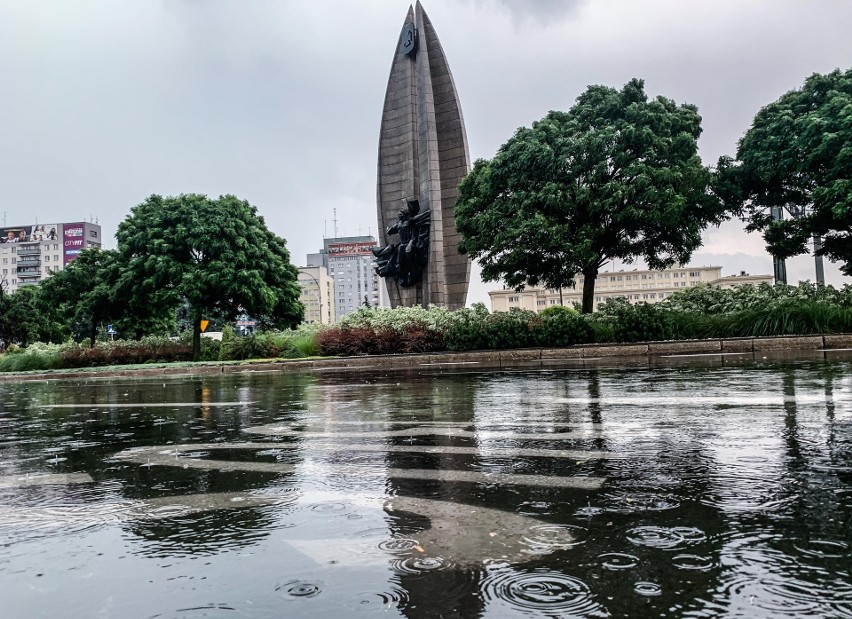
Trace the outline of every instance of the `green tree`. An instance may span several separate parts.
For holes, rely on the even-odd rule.
[[[54,273],[40,284],[40,295],[54,306],[59,316],[79,338],[88,337],[91,346],[95,345],[98,329],[104,321],[118,318],[121,304],[115,300],[114,288],[120,274],[117,251],[90,247],[80,252],[79,256],[62,270]]]
[[[719,166],[726,196],[740,209],[750,231],[762,230],[768,251],[780,259],[807,253],[810,237],[822,236],[822,248],[817,247],[815,253],[843,263],[840,270],[852,277],[852,69],[843,72],[836,70],[826,75],[815,74],[808,78],[801,89],[791,91],[758,112],[751,127],[739,143],[736,162],[724,157]],[[773,221],[772,207],[786,209],[799,218]]]
[[[50,303],[45,303],[37,286],[30,286],[22,288],[11,294],[5,292],[0,284],[0,351],[4,350],[11,344],[26,346],[33,342],[60,343],[66,338],[66,331],[50,310]]]
[[[584,276],[582,312],[592,312],[595,280],[605,262],[616,258],[628,263],[641,256],[653,270],[665,268],[676,262],[686,262],[701,243],[701,233],[708,225],[720,223],[726,216],[720,200],[708,190],[712,175],[697,155],[697,140],[701,132],[701,119],[694,105],[680,105],[660,96],[648,101],[642,80],[633,79],[621,91],[603,86],[591,86],[567,112],[553,111],[529,128],[520,128],[491,160],[478,160],[460,186],[455,221],[462,238],[458,249],[479,261],[485,281],[503,278],[508,285],[519,290],[528,285],[543,285],[549,288],[574,287],[578,272]]]
[[[213,199],[197,194],[186,194],[175,197],[150,196],[145,202],[133,208],[130,214],[118,227],[118,252],[123,265],[117,287],[124,292],[132,306],[142,311],[146,304],[154,311],[174,316],[176,308],[184,301],[191,307],[193,327],[193,358],[197,360],[200,353],[200,322],[206,312],[231,320],[243,312],[250,314],[264,327],[293,327],[301,321],[304,309],[298,301],[297,269],[291,264],[285,241],[268,230],[263,219],[249,203],[230,195]]]

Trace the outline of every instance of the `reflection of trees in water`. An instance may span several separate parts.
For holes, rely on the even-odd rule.
[[[269,536],[277,515],[277,509],[273,507],[222,509],[197,512],[175,518],[140,520],[128,522],[123,527],[125,531],[139,539],[133,550],[137,554],[155,557],[171,557],[211,555],[230,550],[250,546]]]
[[[823,364],[810,366],[808,381],[821,381],[825,398],[823,422],[815,430],[813,420],[808,416],[802,420],[796,397],[801,369],[791,365],[785,367],[782,374],[782,390],[784,397],[784,426],[783,433],[786,450],[785,466],[786,478],[781,486],[779,500],[791,504],[792,518],[778,521],[774,526],[782,525],[787,533],[807,544],[811,539],[848,541],[850,532],[840,516],[848,509],[837,490],[849,487],[849,476],[843,472],[851,463],[842,457],[849,454],[848,445],[841,444],[849,439],[849,434],[841,431],[839,442],[835,415],[834,382],[843,376],[848,367]],[[822,416],[817,409],[808,413]],[[820,431],[825,427],[824,437]],[[848,424],[847,429],[852,429],[852,424]]]

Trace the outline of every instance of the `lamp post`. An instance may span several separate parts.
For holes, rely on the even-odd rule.
[[[323,306],[321,298],[321,286],[319,282],[316,277],[309,273],[305,271],[300,270],[300,274],[306,275],[306,276],[311,278],[315,282],[317,286],[317,297],[319,309],[319,320],[320,324],[323,324],[322,317],[322,308]]]

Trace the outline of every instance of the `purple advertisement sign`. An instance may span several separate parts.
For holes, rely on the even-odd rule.
[[[74,223],[72,224],[65,224],[63,230],[63,243],[64,265],[67,265],[76,258],[84,247],[84,223]]]

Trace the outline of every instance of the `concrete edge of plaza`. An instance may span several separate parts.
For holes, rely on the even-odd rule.
[[[0,373],[0,382],[96,379],[127,376],[140,377],[195,376],[258,372],[302,372],[349,373],[398,371],[411,372],[457,371],[461,370],[540,369],[563,367],[581,367],[655,365],[667,365],[715,358],[729,364],[743,360],[766,359],[852,359],[852,334],[727,338],[610,344],[589,344],[560,348],[537,348],[406,354],[247,361],[239,363],[210,363],[187,366],[183,365],[138,366],[114,368],[108,366],[85,369]]]

